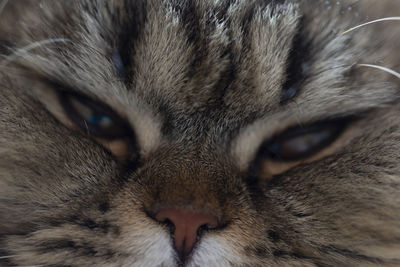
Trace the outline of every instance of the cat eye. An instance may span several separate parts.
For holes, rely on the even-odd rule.
[[[265,143],[259,151],[264,159],[266,157],[274,161],[295,161],[310,157],[332,144],[341,134],[345,129],[349,122],[349,119],[339,119],[335,120],[320,122],[306,126],[300,126],[289,129]]]
[[[72,122],[90,135],[96,137],[110,140],[123,138],[128,136],[132,136],[132,131],[128,123],[119,116],[107,106],[92,100],[88,97],[74,93],[62,92],[59,95],[61,103],[66,113]]]

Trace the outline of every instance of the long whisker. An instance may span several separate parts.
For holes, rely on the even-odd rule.
[[[55,38],[51,39],[48,39],[40,41],[34,42],[24,47],[18,49],[12,54],[8,56],[1,62],[1,66],[5,66],[7,65],[21,56],[36,48],[44,46],[49,44],[60,43],[73,42],[69,39],[65,38]]]
[[[3,259],[7,259],[12,258],[17,256],[15,255],[11,255],[7,256],[0,256],[0,260]]]
[[[356,66],[367,67],[378,69],[386,72],[400,79],[400,73],[397,72],[393,70],[386,67],[381,66],[377,65],[367,64],[359,64]]]
[[[50,266],[48,265],[29,265],[25,266],[11,266],[14,267],[39,267]]]
[[[358,25],[347,30],[342,33],[342,35],[344,35],[359,28],[375,23],[386,21],[400,21],[400,17],[385,17],[387,18],[383,18],[371,21]]]
[[[4,0],[0,2],[0,14],[1,14],[8,2],[8,0]]]

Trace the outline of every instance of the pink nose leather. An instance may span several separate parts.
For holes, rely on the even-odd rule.
[[[164,222],[168,219],[174,226],[174,238],[175,246],[178,252],[182,253],[186,255],[190,253],[194,246],[195,245],[199,228],[205,225],[211,228],[215,228],[218,224],[218,220],[214,215],[207,213],[190,211],[178,209],[162,209],[155,215],[155,219],[160,222]]]

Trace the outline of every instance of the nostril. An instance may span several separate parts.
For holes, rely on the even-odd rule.
[[[172,221],[168,219],[166,219],[161,222],[160,223],[168,227],[169,230],[172,235],[175,231],[175,227]]]
[[[198,230],[197,231],[197,239],[198,241],[205,232],[209,232],[216,229],[217,228],[210,226],[212,225],[207,224],[203,224],[205,225],[200,226]]]
[[[208,231],[213,230],[217,228],[217,226],[213,226],[209,224],[206,224],[202,225],[199,229],[199,230],[204,231]]]
[[[161,223],[164,224],[169,225],[173,225],[173,223],[168,219],[163,220]]]
[[[210,225],[208,224],[204,224],[206,225],[202,225],[199,229],[199,230],[204,231],[206,231],[210,229]]]

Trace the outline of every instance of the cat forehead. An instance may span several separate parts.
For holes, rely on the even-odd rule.
[[[103,19],[98,23],[93,23],[94,19],[84,21],[92,31],[83,32],[85,43],[81,48],[86,51],[88,47],[99,47],[99,41],[108,42],[107,56],[112,58],[113,68],[126,82],[125,89],[153,106],[196,112],[200,109],[208,109],[212,106],[224,106],[228,109],[243,109],[250,101],[254,111],[278,105],[282,94],[283,84],[287,76],[286,71],[294,36],[298,30],[300,21],[297,6],[293,4],[278,4],[274,1],[148,1],[124,4],[124,12],[112,5],[109,11],[110,19]],[[97,63],[89,52],[85,52],[95,66],[103,67],[104,63],[100,57]],[[97,35],[107,36],[102,40],[97,39]],[[117,24],[115,16],[123,16]],[[90,5],[89,10],[99,8]],[[101,8],[106,10],[107,4]]]
[[[290,100],[296,98],[298,104],[314,106],[323,105],[327,107],[351,85],[345,81],[346,73],[368,52],[365,48],[368,37],[360,38],[356,35],[346,36],[339,34],[349,27],[355,16],[350,12],[343,14],[344,7],[326,7],[324,1],[315,2],[322,9],[316,10],[304,1],[169,1],[153,0],[143,2],[127,3],[107,9],[107,4],[91,6],[92,18],[84,22],[91,27],[90,31],[83,32],[85,44],[81,48],[102,46],[97,42],[106,42],[106,56],[112,59],[108,68],[124,76],[125,82],[124,90],[129,91],[133,96],[159,109],[183,112],[190,114],[223,107],[225,111],[235,117],[253,114],[262,114],[280,108],[283,100]],[[95,9],[108,10],[110,19],[99,18]],[[102,68],[105,60],[100,57],[98,63],[89,51],[88,55],[98,68]]]
[[[299,17],[296,5],[288,4],[284,5],[266,1],[238,1],[234,2],[224,1],[147,1],[140,10],[146,15],[135,21],[135,29],[128,29],[134,34],[126,36],[126,31],[114,47],[113,56],[114,66],[127,82],[127,90],[151,105],[165,109],[184,111],[188,113],[197,113],[202,110],[224,106],[226,110],[242,110],[250,101],[254,111],[278,105],[282,94],[282,87],[286,74],[287,63],[293,40],[299,25]]]

